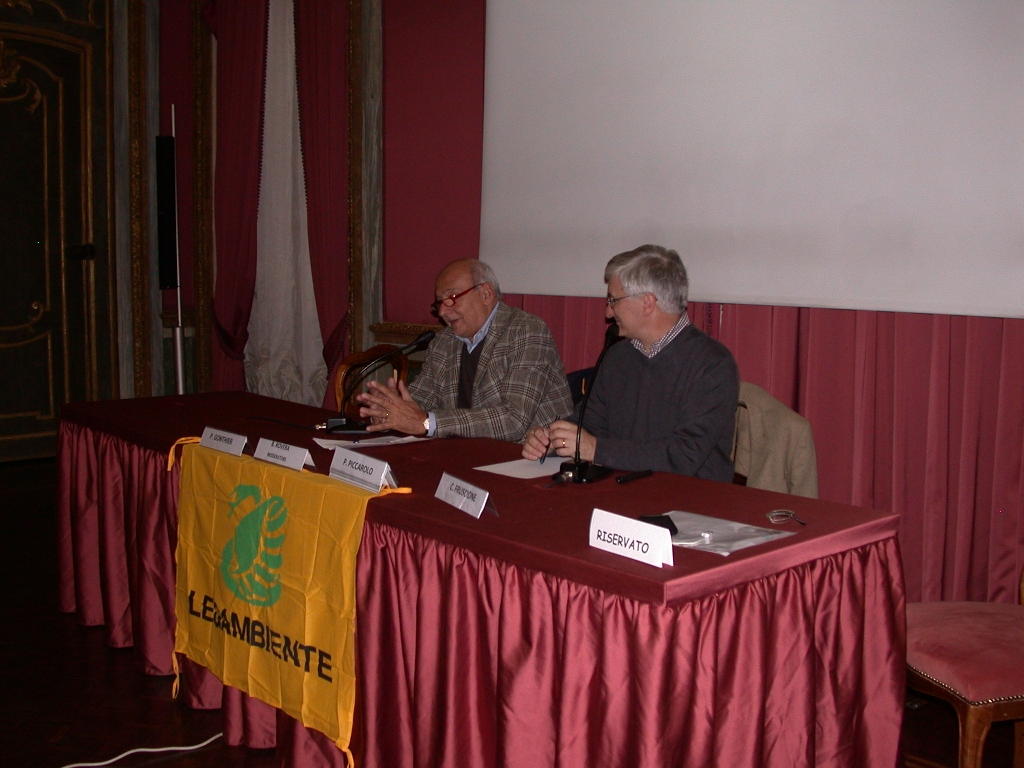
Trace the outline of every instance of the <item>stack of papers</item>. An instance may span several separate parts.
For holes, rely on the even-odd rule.
[[[672,538],[672,545],[711,552],[725,556],[738,550],[784,537],[793,535],[794,532],[769,529],[683,511],[672,511],[666,514],[676,526],[677,532]]]

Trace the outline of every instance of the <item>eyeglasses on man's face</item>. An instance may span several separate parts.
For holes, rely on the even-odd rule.
[[[436,316],[442,307],[453,307],[458,299],[464,295],[485,284],[481,283],[473,286],[459,293],[450,295],[441,299],[435,300],[431,305],[432,314]]]
[[[610,296],[609,294],[606,298],[606,303],[609,308],[614,308],[617,303],[625,299],[643,295],[641,292],[637,294],[629,294],[617,297]]]

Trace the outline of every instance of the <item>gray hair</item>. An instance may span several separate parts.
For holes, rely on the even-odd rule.
[[[493,269],[489,264],[479,260],[473,260],[471,267],[471,279],[474,284],[488,283],[492,286],[499,301],[502,297],[501,289]]]
[[[623,288],[627,295],[650,293],[655,296],[663,311],[672,314],[681,314],[686,311],[688,290],[688,279],[685,267],[676,251],[657,245],[647,244],[615,256],[609,261],[605,269],[604,280],[606,284],[617,275]]]

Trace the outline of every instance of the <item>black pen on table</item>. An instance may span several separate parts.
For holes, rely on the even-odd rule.
[[[615,478],[617,483],[621,484],[644,478],[653,475],[653,470],[648,469],[630,473]]]

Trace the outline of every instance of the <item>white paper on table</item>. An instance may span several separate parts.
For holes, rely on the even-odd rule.
[[[361,438],[353,440],[339,440],[314,437],[314,441],[323,448],[330,450],[337,448],[350,448],[357,445],[360,447],[369,447],[385,445],[390,445],[415,442],[430,439],[425,437],[408,435],[397,435],[395,436],[384,436],[373,438]]]
[[[515,478],[524,479],[532,479],[549,476],[558,472],[558,464],[540,464],[540,462],[526,459],[519,459],[510,461],[477,467],[475,469]]]

